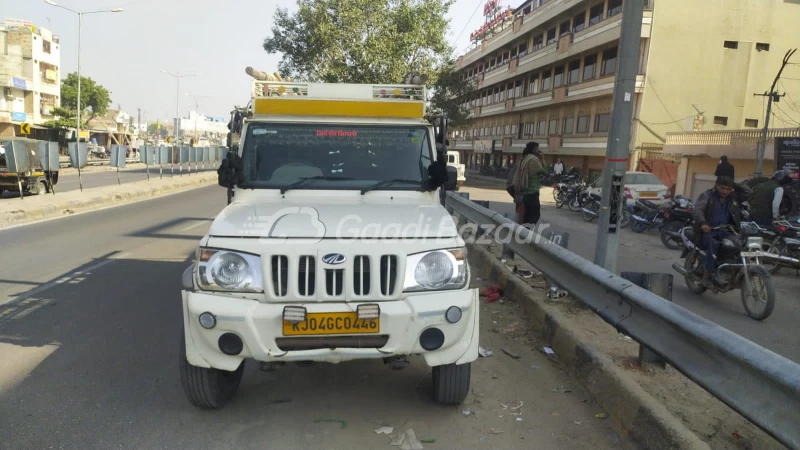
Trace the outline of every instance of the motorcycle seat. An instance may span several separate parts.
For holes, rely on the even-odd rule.
[[[650,201],[646,200],[637,200],[637,203],[642,207],[646,209],[652,210],[656,210],[660,209],[660,206]]]

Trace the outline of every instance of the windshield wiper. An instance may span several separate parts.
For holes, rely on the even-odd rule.
[[[384,180],[370,186],[361,189],[361,195],[364,195],[366,192],[377,189],[396,183],[408,183],[413,184],[422,185],[422,181],[418,180],[406,179],[391,179],[389,180]]]
[[[343,180],[350,180],[354,179],[350,177],[332,176],[316,176],[312,177],[307,177],[301,178],[297,181],[281,189],[281,194],[285,194],[289,190],[299,188],[318,180],[336,181]]]

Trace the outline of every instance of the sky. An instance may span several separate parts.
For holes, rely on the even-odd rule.
[[[54,0],[62,6],[82,12],[123,8],[123,12],[86,15],[83,19],[82,33],[81,70],[83,76],[91,78],[111,91],[112,108],[120,107],[136,118],[138,108],[142,110],[142,121],[164,120],[175,116],[176,103],[183,117],[198,104],[200,115],[227,117],[235,105],[243,106],[248,102],[252,78],[244,73],[247,66],[270,72],[276,71],[281,55],[269,55],[262,48],[263,39],[270,34],[274,12],[278,6],[296,10],[294,0]],[[0,19],[9,18],[28,20],[41,27],[47,28],[61,38],[61,78],[77,70],[78,28],[77,15],[39,0],[0,0]],[[469,45],[469,34],[482,24],[482,0],[457,0],[450,13],[451,25],[447,37],[461,55]],[[178,92],[175,78],[160,71],[201,75],[182,78]]]

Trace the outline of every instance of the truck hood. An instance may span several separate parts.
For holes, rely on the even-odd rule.
[[[258,203],[236,202],[229,205],[216,217],[209,230],[209,235],[216,237],[281,238],[329,239],[336,238],[352,239],[357,238],[365,239],[384,238],[388,239],[439,238],[456,237],[457,230],[453,219],[441,205],[410,199],[390,199],[383,197],[360,197],[356,198],[325,199],[323,205],[319,200],[259,199]]]

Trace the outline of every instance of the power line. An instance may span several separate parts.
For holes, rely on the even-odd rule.
[[[800,126],[800,122],[794,121],[796,120],[791,119],[791,115],[789,114],[785,111],[776,103],[775,105],[775,109],[781,113],[781,115],[777,116],[773,110],[773,115],[774,117],[778,117],[782,122],[789,124],[793,124],[797,126]]]
[[[800,110],[798,110],[798,107],[791,95],[788,91],[783,84],[782,79],[779,83],[779,84],[784,90],[785,95],[787,96],[791,104],[789,107],[790,109],[799,114],[800,114]]]
[[[474,17],[475,15],[482,5],[480,1],[477,6],[468,20],[456,38],[453,42],[454,47],[455,46],[457,42],[463,34],[469,25],[471,21]]]
[[[685,119],[676,120],[674,116],[670,112],[658,94],[650,78],[651,77],[645,77],[646,82],[649,83],[651,88],[657,99],[669,116],[674,122],[666,123],[664,124],[675,124],[682,132],[683,130],[677,123]]]

